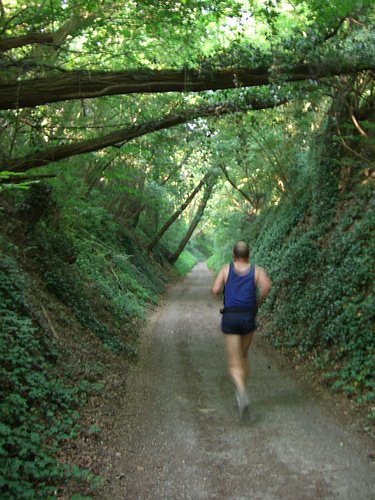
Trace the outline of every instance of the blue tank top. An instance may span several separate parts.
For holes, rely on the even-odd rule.
[[[233,263],[230,264],[228,277],[224,289],[224,307],[236,307],[254,309],[256,306],[256,295],[255,272],[255,266],[251,265],[248,273],[244,275],[240,275],[236,273]]]

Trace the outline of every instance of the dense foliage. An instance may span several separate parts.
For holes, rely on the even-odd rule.
[[[374,10],[372,0],[303,1],[257,0],[157,0],[118,2],[111,0],[14,0],[0,3],[0,226],[1,234],[0,281],[2,405],[0,443],[2,497],[41,498],[50,495],[72,471],[56,460],[56,450],[74,435],[76,412],[86,390],[77,382],[65,383],[72,373],[57,360],[72,357],[66,345],[82,347],[83,335],[91,350],[123,358],[135,355],[139,327],[155,304],[167,280],[176,272],[186,274],[197,261],[206,259],[216,269],[229,258],[235,239],[250,239],[255,260],[266,267],[274,282],[272,293],[262,312],[272,342],[297,356],[308,357],[335,387],[365,403],[373,400],[374,384],[371,374],[374,352],[371,324],[374,312],[371,267],[375,255],[370,231],[373,218],[372,177],[374,145]],[[61,306],[64,312],[55,316],[63,337],[56,338],[50,318]]]
[[[63,442],[76,436],[77,410],[83,401],[83,394],[88,394],[95,385],[84,380],[76,380],[75,386],[64,380],[72,375],[68,372],[62,374],[63,367],[58,361],[65,346],[65,339],[55,338],[55,331],[48,316],[55,311],[57,300],[69,309],[58,329],[66,329],[70,336],[75,335],[73,318],[99,340],[104,349],[132,356],[136,355],[136,341],[140,324],[148,307],[156,302],[166,280],[165,273],[160,272],[160,266],[137,247],[137,240],[121,228],[106,211],[87,202],[62,207],[44,184],[32,185],[24,197],[15,192],[7,196],[7,207],[13,207],[17,217],[6,211],[7,222],[3,228],[9,243],[2,239],[1,267],[1,389],[2,393],[1,416],[1,464],[2,476],[0,485],[2,498],[40,498],[54,491],[58,482],[71,477],[85,479],[91,476],[83,471],[59,463],[54,456]],[[40,316],[47,318],[47,325],[40,321]],[[70,179],[70,192],[73,188],[74,179]],[[44,305],[47,296],[50,303]],[[78,337],[74,344],[80,345]]]
[[[2,498],[39,498],[52,493],[55,489],[55,483],[73,472],[58,462],[54,456],[60,443],[75,436],[76,422],[79,415],[75,408],[82,403],[79,387],[71,388],[54,368],[57,351],[51,339],[44,336],[31,320],[28,305],[21,287],[24,283],[24,277],[13,260],[2,253],[0,272],[0,316],[1,320],[0,357],[1,402],[0,407],[1,420],[0,429],[0,462],[1,468],[0,489]]]

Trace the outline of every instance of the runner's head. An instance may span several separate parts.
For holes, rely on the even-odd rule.
[[[247,259],[249,258],[249,254],[250,252],[248,243],[244,241],[239,241],[234,245],[233,252],[234,258],[239,259]]]

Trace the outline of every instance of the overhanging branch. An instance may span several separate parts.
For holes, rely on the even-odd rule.
[[[31,107],[61,101],[85,98],[95,98],[108,95],[119,95],[137,93],[154,93],[216,90],[220,89],[266,85],[270,84],[273,78],[277,77],[278,71],[276,67],[261,66],[256,68],[246,67],[206,72],[198,70],[193,71],[177,70],[149,70],[145,69],[114,72],[86,71],[70,71],[63,74],[40,78],[0,84],[0,109],[14,109],[26,107]],[[283,74],[283,81],[299,81],[352,73],[364,70],[375,69],[375,62],[364,62],[356,63],[338,60],[319,65],[309,64],[301,64],[290,68],[285,76]]]
[[[51,163],[77,155],[97,151],[120,143],[124,143],[147,134],[153,132],[172,127],[195,119],[200,117],[219,116],[231,113],[273,108],[286,102],[286,101],[275,102],[252,99],[240,106],[236,103],[226,103],[221,105],[211,106],[202,106],[198,108],[183,111],[167,117],[137,125],[121,129],[106,135],[65,145],[49,148],[32,155],[25,157],[11,160],[4,164],[0,165],[0,169],[16,172],[24,172],[33,168],[45,166]]]
[[[4,39],[0,40],[0,52],[5,52],[15,48],[19,48],[24,46],[32,44],[46,44],[53,43],[53,34],[37,33],[29,33],[29,34],[17,37],[9,38]]]

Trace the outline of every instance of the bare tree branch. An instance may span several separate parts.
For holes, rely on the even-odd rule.
[[[54,174],[40,174],[42,175],[28,176],[11,176],[4,178],[0,178],[0,184],[18,184],[23,182],[38,181],[41,179],[50,178],[54,178],[57,176]]]
[[[223,164],[220,164],[219,167],[223,172],[225,177],[231,186],[238,192],[255,208],[257,208],[255,203],[254,202],[250,197],[250,196],[237,186],[234,182],[230,177],[226,168]]]
[[[0,39],[0,52],[5,52],[15,48],[19,48],[24,46],[38,44],[45,44],[57,46],[61,45],[69,35],[73,35],[80,29],[91,22],[96,17],[96,13],[86,16],[74,15],[54,33],[48,33],[32,32],[25,35],[10,38]]]
[[[329,40],[335,36],[338,32],[341,27],[347,18],[347,16],[344,16],[340,18],[337,25],[318,42],[319,43],[323,43]]]
[[[169,258],[169,262],[173,263],[177,260],[180,255],[189,241],[192,235],[200,221],[204,213],[207,204],[211,196],[215,185],[216,177],[211,175],[210,178],[206,183],[204,192],[195,215],[186,233],[179,244],[177,249]]]

